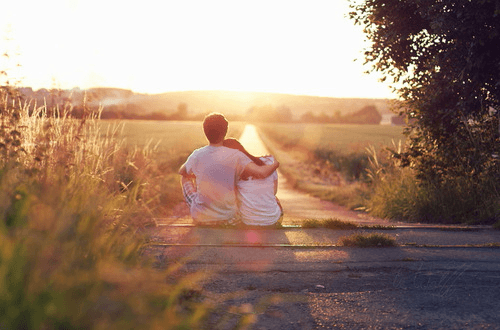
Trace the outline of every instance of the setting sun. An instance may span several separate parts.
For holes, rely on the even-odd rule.
[[[363,74],[368,68],[362,66],[363,32],[346,17],[349,11],[348,1],[312,1],[308,2],[262,1],[243,2],[227,1],[165,1],[145,1],[138,3],[111,1],[50,0],[45,2],[30,1],[28,12],[25,2],[11,1],[4,5],[0,17],[0,32],[11,41],[2,40],[2,50],[9,53],[11,62],[22,65],[19,71],[24,85],[34,87],[88,88],[99,86],[123,88],[142,93],[160,93],[169,91],[202,90],[256,91],[320,96],[391,98],[390,88],[378,81],[378,76]]]

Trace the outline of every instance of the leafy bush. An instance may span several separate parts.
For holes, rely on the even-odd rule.
[[[371,44],[365,53],[365,59],[373,65],[372,69],[381,72],[385,78],[392,78],[401,101],[400,113],[408,118],[408,125],[405,129],[409,144],[405,151],[397,154],[402,165],[412,168],[418,183],[417,204],[412,212],[426,220],[452,222],[494,222],[500,215],[498,187],[500,183],[500,69],[497,58],[500,42],[500,26],[498,1],[472,1],[464,0],[449,2],[382,0],[365,0],[352,5],[351,19],[362,26]]]

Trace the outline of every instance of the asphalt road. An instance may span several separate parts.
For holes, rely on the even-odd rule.
[[[298,228],[267,230],[252,230],[165,226],[152,229],[149,251],[156,257],[159,268],[175,264],[181,265],[175,276],[197,273],[204,279],[198,284],[205,301],[214,307],[204,325],[204,329],[238,329],[246,319],[248,329],[500,329],[500,232],[483,229],[475,231],[454,231],[424,228],[409,228],[383,231],[375,230],[348,231],[325,229],[304,229]],[[358,248],[337,246],[339,238],[354,232],[378,232],[394,237],[400,246],[394,247]]]

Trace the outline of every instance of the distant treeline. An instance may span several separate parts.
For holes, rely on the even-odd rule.
[[[60,115],[66,114],[74,118],[82,118],[90,114],[100,112],[100,119],[111,119],[174,121],[192,121],[203,120],[206,114],[213,111],[223,112],[229,120],[236,121],[265,122],[283,123],[292,122],[317,123],[364,124],[380,124],[383,117],[375,104],[361,106],[359,110],[344,114],[339,110],[330,113],[311,111],[303,112],[298,119],[297,109],[292,110],[288,105],[275,106],[271,104],[251,107],[244,112],[229,112],[215,108],[202,112],[190,110],[187,102],[179,102],[176,109],[155,107],[151,106],[151,100],[157,96],[141,95],[136,95],[132,91],[113,88],[96,88],[88,90],[81,90],[77,88],[70,90],[53,90],[41,89],[35,92],[30,88],[19,88],[20,92],[26,100],[30,100],[29,109],[33,111],[38,107],[46,105],[48,109],[58,109]],[[393,120],[392,124],[402,124]],[[311,105],[310,109],[316,109]]]
[[[310,112],[303,114],[299,120],[293,120],[293,116],[291,110],[285,106],[275,107],[268,105],[259,107],[251,107],[247,112],[245,116],[232,115],[228,115],[229,120],[243,120],[253,122],[282,123],[296,122],[297,121],[305,123],[329,123],[352,124],[371,124],[376,125],[380,124],[382,117],[375,106],[366,106],[358,111],[343,116],[337,111],[334,116],[329,116],[323,113],[319,115],[315,115]],[[186,120],[201,120],[205,117],[206,113],[193,115],[189,115],[187,109],[187,104],[181,103],[175,113],[171,114],[167,114],[159,112],[139,115],[137,111],[118,110],[113,106],[104,110],[101,115],[101,119],[131,119],[154,120],[175,120],[179,121]]]
[[[353,124],[373,124],[377,125],[381,123],[382,117],[375,106],[371,105],[370,106],[366,106],[356,112],[345,115],[342,115],[338,110],[333,116],[329,116],[323,113],[317,116],[310,112],[305,113],[301,118],[301,122],[312,123],[330,123]]]

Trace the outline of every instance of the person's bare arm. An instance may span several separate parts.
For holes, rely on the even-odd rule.
[[[247,165],[241,175],[243,177],[250,177],[250,176],[256,179],[263,179],[267,177],[273,173],[279,166],[279,162],[275,160],[273,164],[260,166],[252,162]]]
[[[185,164],[183,164],[180,168],[178,172],[181,176],[188,178],[195,178],[194,174],[188,174]]]

